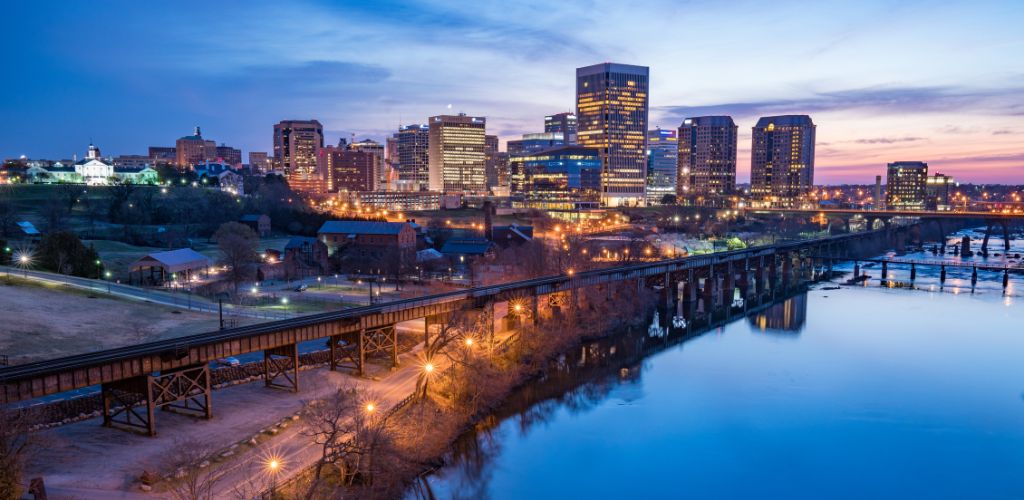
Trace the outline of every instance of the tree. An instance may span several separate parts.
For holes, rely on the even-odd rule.
[[[30,414],[23,410],[0,407],[0,452],[0,500],[13,500],[21,497],[22,479],[24,462],[28,453],[38,443],[34,442],[37,437],[28,431],[31,418]]]
[[[673,194],[665,194],[661,200],[661,205],[675,205],[677,202],[677,196]]]
[[[7,189],[0,190],[0,236],[6,238],[12,235],[18,214]]]
[[[164,464],[165,474],[171,477],[168,483],[168,490],[172,497],[181,500],[204,500],[214,498],[214,488],[216,484],[224,475],[223,471],[210,466],[211,457],[214,450],[210,448],[209,444],[194,438],[176,439],[167,454]]]
[[[221,225],[213,236],[213,240],[217,243],[220,251],[220,262],[229,267],[228,278],[233,285],[236,294],[240,282],[250,279],[253,275],[258,258],[258,251],[259,237],[249,226],[235,222],[228,222]]]
[[[93,278],[99,277],[102,273],[103,267],[98,254],[93,247],[86,247],[75,234],[67,231],[57,231],[44,236],[40,242],[38,253],[39,262],[41,267],[58,273]]]

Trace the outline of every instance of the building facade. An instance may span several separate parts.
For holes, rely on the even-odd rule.
[[[400,182],[409,184],[413,191],[426,191],[429,187],[429,126],[424,124],[401,126],[397,134],[397,154],[398,178]]]
[[[148,149],[148,155],[151,159],[153,165],[162,164],[176,164],[177,156],[175,147],[166,147],[150,146]]]
[[[566,145],[571,145],[576,144],[578,129],[578,121],[576,115],[571,112],[563,112],[552,115],[545,116],[544,129],[545,133],[557,133],[562,134]]]
[[[218,160],[233,166],[234,167],[239,169],[242,164],[242,153],[240,149],[234,148],[223,144],[216,147],[216,155]]]
[[[773,204],[792,205],[799,199],[809,193],[813,186],[813,179],[815,152],[815,126],[808,115],[784,115],[760,118],[752,130],[751,192],[754,197]]]
[[[353,191],[357,192],[377,190],[377,174],[379,159],[375,152],[350,149],[343,149],[331,146],[320,149],[318,169],[326,175],[326,190],[330,192]]]
[[[321,177],[317,170],[317,162],[319,150],[324,146],[322,125],[316,120],[284,120],[273,126],[273,156],[275,168],[281,170],[290,184],[294,181],[305,182],[317,179]]]
[[[485,135],[485,165],[486,185],[488,190],[492,189],[498,185],[498,169],[497,158],[499,151],[499,138],[495,135]]]
[[[945,175],[941,173],[937,173],[933,176],[928,176],[926,183],[926,209],[930,210],[945,211],[952,210],[956,190],[959,186],[953,177]]]
[[[201,135],[201,129],[197,126],[194,131],[193,135],[181,137],[175,142],[176,164],[179,168],[186,169],[191,168],[195,165],[210,161],[215,161],[217,157],[216,145],[214,141],[204,139]]]
[[[736,182],[736,168],[738,128],[730,116],[704,116],[685,119],[678,130],[678,177],[677,193],[678,197],[727,195],[735,192]]]
[[[250,152],[248,155],[249,164],[252,174],[256,175],[265,174],[273,170],[272,162],[267,152]]]
[[[444,193],[483,193],[487,192],[486,177],[486,120],[482,117],[474,117],[461,113],[457,115],[448,115],[434,116],[429,119],[428,170],[428,183],[431,191],[440,191]]]
[[[889,163],[887,167],[886,186],[886,208],[894,210],[923,210],[926,205],[926,197],[928,164],[923,162],[913,161],[909,162],[899,162]]]
[[[647,169],[647,205],[661,205],[667,195],[675,196],[677,191],[678,161],[678,144],[676,131],[657,128],[648,132],[647,139],[647,156],[648,160]]]
[[[388,171],[385,162],[386,153],[384,144],[379,143],[371,139],[363,139],[365,140],[351,142],[347,146],[349,150],[370,153],[376,158],[374,166],[375,189],[387,185]]]
[[[629,206],[642,205],[645,201],[645,190],[647,178],[647,142],[649,71],[647,67],[611,63],[605,63],[576,69],[576,113],[578,121],[577,143],[582,146],[597,149],[602,156],[602,203],[606,206]]]
[[[602,163],[599,150],[577,146],[564,146],[539,152],[520,158],[525,176],[519,192],[532,199],[550,201],[600,201]]]

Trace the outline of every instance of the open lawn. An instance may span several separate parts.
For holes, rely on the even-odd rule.
[[[19,364],[191,334],[216,331],[219,325],[217,315],[194,312],[141,302],[109,297],[83,290],[60,286],[54,286],[0,277],[0,304],[4,305],[3,326],[0,330],[0,354],[8,355],[12,364]],[[257,321],[249,318],[240,318],[241,324]]]

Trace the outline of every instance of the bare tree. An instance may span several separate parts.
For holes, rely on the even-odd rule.
[[[6,500],[20,498],[22,483],[23,467],[28,450],[33,446],[32,435],[28,432],[29,418],[27,413],[16,409],[0,408],[0,499]]]
[[[165,475],[172,477],[168,482],[168,490],[172,497],[181,500],[204,500],[214,498],[214,487],[223,476],[223,472],[212,467],[210,462],[213,451],[206,442],[193,438],[176,439],[168,452],[164,465]]]
[[[12,235],[18,214],[9,193],[9,189],[0,189],[0,236],[6,238]]]
[[[259,242],[259,236],[248,226],[235,222],[228,222],[222,225],[213,236],[213,240],[217,242],[221,254],[220,261],[229,267],[228,278],[233,285],[237,295],[239,283],[252,277],[258,257],[257,249]]]

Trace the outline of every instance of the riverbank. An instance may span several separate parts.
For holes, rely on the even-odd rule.
[[[424,379],[427,389],[391,415],[381,424],[387,443],[373,449],[373,467],[369,474],[361,476],[357,484],[346,484],[346,467],[329,467],[313,487],[313,471],[307,471],[290,484],[278,490],[284,497],[302,497],[312,489],[315,497],[334,497],[338,495],[361,498],[398,497],[420,477],[441,466],[459,437],[478,427],[492,425],[487,419],[517,390],[549,373],[553,365],[564,362],[565,354],[595,340],[615,335],[627,327],[642,328],[655,301],[655,294],[649,291],[630,293],[617,294],[613,307],[607,293],[580,293],[578,309],[564,305],[544,312],[537,325],[521,326],[510,340],[492,346],[482,342],[465,342],[478,333],[466,328],[456,334],[453,342],[436,354],[450,362],[449,369]]]

